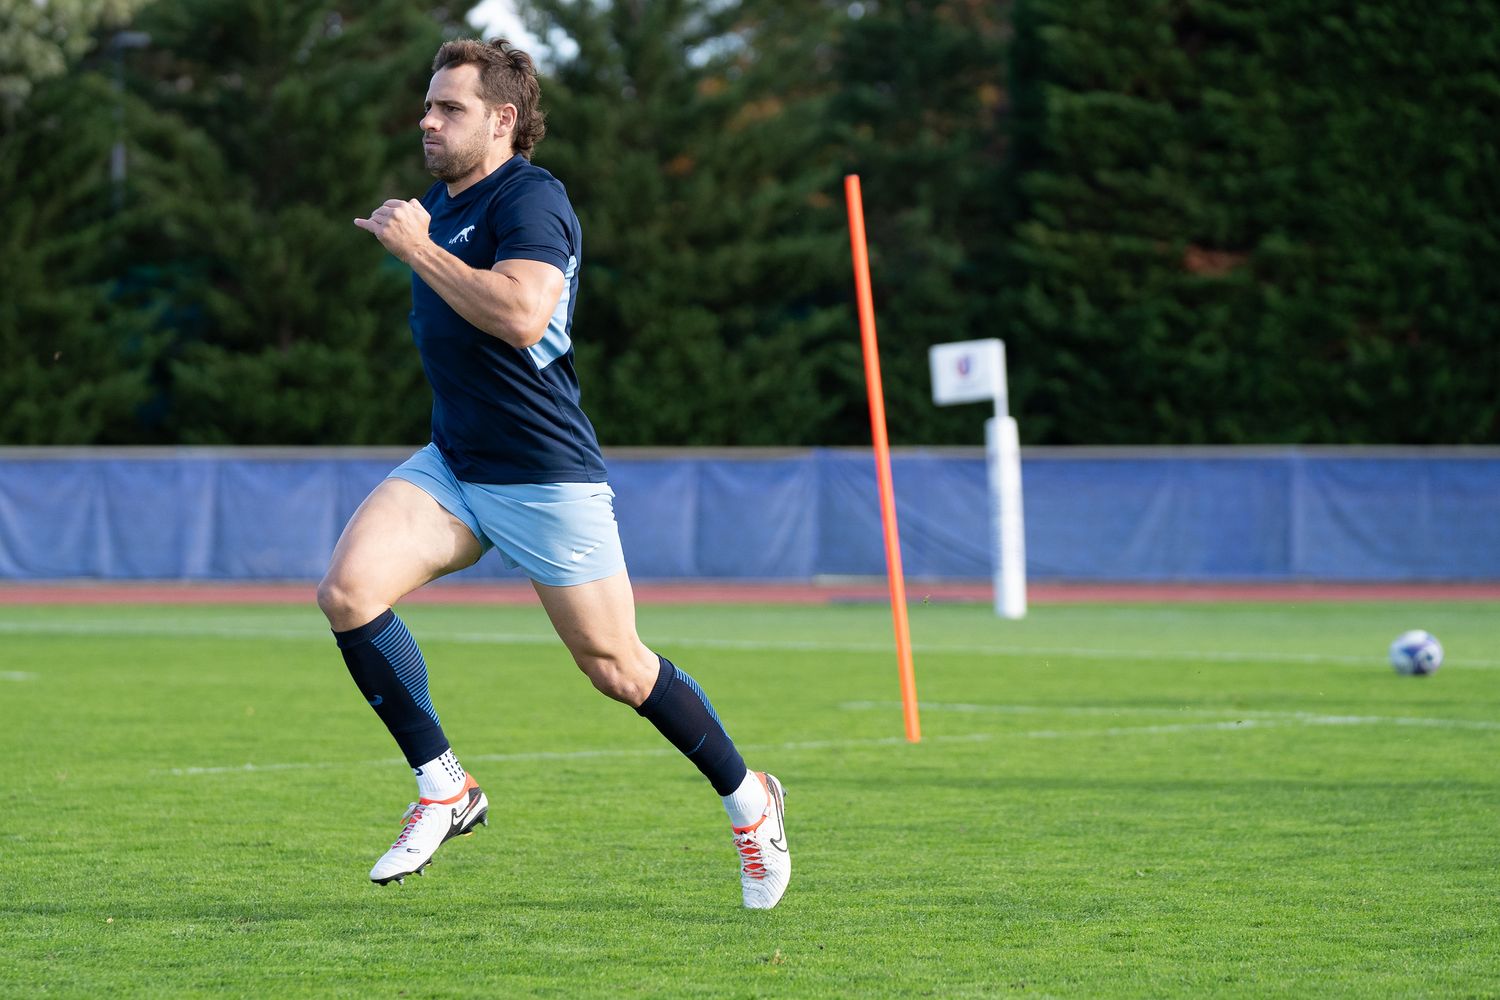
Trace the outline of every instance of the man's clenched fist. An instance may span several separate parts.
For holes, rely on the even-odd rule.
[[[391,254],[404,261],[409,261],[412,254],[429,242],[430,215],[417,199],[404,201],[391,199],[385,202],[367,218],[356,218],[353,224],[372,233]]]

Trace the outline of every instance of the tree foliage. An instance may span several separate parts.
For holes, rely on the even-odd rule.
[[[441,22],[397,0],[355,5],[309,0],[190,0],[155,5],[138,20],[154,41],[140,81],[150,94],[154,113],[132,129],[141,160],[133,190],[137,226],[131,271],[172,316],[174,350],[165,371],[165,406],[159,433],[181,441],[211,443],[376,443],[422,439],[430,401],[405,325],[410,274],[351,222],[390,197],[417,197],[431,182],[421,174],[417,128],[433,51],[457,24]]]
[[[557,0],[532,0],[527,4],[532,25],[559,31],[574,43],[572,53],[556,60],[543,87],[550,131],[535,157],[566,184],[584,227],[583,293],[574,320],[585,402],[606,441],[616,444],[818,444],[851,398],[850,312],[841,287],[841,221],[834,199],[838,167],[827,142],[826,81],[809,69],[821,56],[808,18],[829,23],[830,12],[804,4],[795,18],[773,3],[711,4],[690,0],[604,5]]]
[[[1010,179],[1021,207],[1010,248],[1015,267],[1007,299],[1028,436],[1056,442],[1494,442],[1500,435],[1500,356],[1493,327],[1500,310],[1500,237],[1495,228],[1500,81],[1493,68],[1494,25],[1462,3],[1335,5],[1290,0],[1251,7],[1212,0],[1144,3],[1127,12],[1099,1],[1021,0],[1016,17],[1017,146]]]
[[[113,29],[126,23],[145,0],[0,0],[0,121],[10,124],[10,119],[25,103],[38,83],[64,73],[68,66],[94,47],[96,31]]]
[[[150,374],[163,343],[150,313],[121,303],[117,283],[107,277],[118,259],[119,233],[111,206],[110,153],[113,137],[110,84],[96,75],[72,81],[45,80],[33,92],[30,112],[0,142],[0,295],[0,352],[6,360],[0,371],[0,441],[44,444],[121,443],[135,440],[137,411],[151,397]],[[62,185],[52,170],[69,179]]]
[[[586,406],[609,444],[859,444],[868,440],[841,176],[858,172],[863,185],[892,438],[901,443],[976,443],[976,409],[935,409],[928,398],[927,348],[935,342],[1003,337],[1023,438],[1036,443],[1493,442],[1500,440],[1500,228],[1500,90],[1493,5],[1275,2],[1039,0],[524,0],[533,30],[556,45],[542,62],[549,133],[535,157],[566,184],[584,225],[583,284],[573,330]],[[415,127],[434,49],[466,28],[467,2],[433,9],[394,0],[199,0],[37,4],[0,0],[0,124],[0,388],[3,443],[412,443],[424,437],[430,398],[405,324],[410,273],[350,222],[384,200],[424,191]],[[109,47],[123,27],[146,47]]]
[[[861,175],[891,436],[896,442],[981,442],[983,418],[970,407],[940,410],[931,404],[928,348],[935,343],[1008,336],[999,316],[999,295],[1006,282],[1002,250],[1009,209],[1003,198],[1004,143],[1001,125],[1005,102],[1005,5],[988,0],[909,0],[863,4],[861,14],[845,23],[837,48],[837,96],[832,109],[848,171]],[[841,428],[840,438],[851,443],[869,439],[864,418]]]

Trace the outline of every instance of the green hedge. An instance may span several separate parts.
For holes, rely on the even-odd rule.
[[[1015,271],[1006,299],[1023,432],[1032,441],[1149,443],[1326,442],[1493,442],[1500,439],[1500,201],[1500,78],[1495,71],[1500,32],[1495,6],[1453,2],[1336,4],[1275,0],[1253,6],[1213,2],[1121,4],[1072,0],[1021,0],[1013,51],[1016,153],[1010,183],[1019,207],[1011,248]]]
[[[869,440],[840,176],[856,171],[863,181],[892,440],[901,443],[978,443],[982,407],[935,408],[928,397],[927,347],[938,342],[999,335],[1009,346],[1013,407],[1028,443],[1492,443],[1500,440],[1500,28],[1496,3],[1144,1],[807,0],[651,0],[631,4],[525,0],[536,33],[559,28],[578,43],[557,53],[542,84],[550,131],[536,158],[566,183],[585,226],[584,292],[574,321],[585,401],[608,445],[861,444]],[[11,361],[0,374],[0,443],[382,443],[420,440],[430,402],[406,326],[408,274],[349,221],[384,200],[425,191],[414,128],[433,50],[461,31],[467,3],[422,10],[399,0],[164,0],[142,8],[131,25],[152,40],[112,60],[102,28],[92,55],[0,103],[0,348]],[[113,183],[108,160],[119,137],[128,148],[129,179]]]

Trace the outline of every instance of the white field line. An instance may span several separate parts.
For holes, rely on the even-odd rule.
[[[627,749],[609,748],[573,751],[546,751],[488,754],[464,754],[464,761],[491,762],[563,761],[605,758],[627,758],[676,755],[680,752],[670,747]],[[300,762],[200,767],[184,767],[155,770],[151,774],[180,776],[301,770],[330,767],[348,767],[391,766],[405,764],[399,757],[338,764]],[[896,745],[907,743],[904,737],[789,742],[778,744],[742,745],[741,750],[748,752],[787,752]],[[929,737],[926,741],[938,743],[965,743],[986,742],[996,737],[994,733],[979,733],[962,735]]]
[[[1465,729],[1500,730],[1500,723],[1477,720],[1367,716],[1339,716],[1300,712],[1219,712],[1236,717],[1201,723],[1177,723],[1080,729],[1043,729],[1006,733],[985,732],[957,735],[936,735],[923,738],[926,744],[984,743],[1000,739],[1059,739],[1155,735],[1213,731],[1241,731],[1293,725],[1314,726],[1343,725],[1413,725]],[[522,762],[628,758],[676,755],[678,751],[666,748],[605,749],[484,754],[464,754],[466,762]],[[155,770],[152,775],[190,776],[272,772],[347,767],[393,767],[405,762],[398,758],[386,758],[339,764],[304,762],[183,767]],[[986,708],[1001,712],[1063,714],[1154,714],[1174,711],[1169,709],[1117,709],[1100,706],[1061,707],[1010,705],[989,706],[925,704],[920,707],[938,712],[950,707],[965,711]],[[904,745],[905,737],[804,741],[742,746],[745,752],[789,752]],[[899,707],[898,702],[847,702],[840,707],[852,710]],[[1203,711],[1183,714],[1210,714]]]
[[[1056,739],[1077,737],[1146,735],[1204,731],[1237,731],[1253,728],[1264,728],[1283,724],[1277,721],[1253,720],[1226,720],[1221,722],[1169,724],[1141,726],[1115,727],[1087,730],[1036,730],[1017,734],[1025,738],[1042,739]]]
[[[35,679],[37,675],[33,673],[20,671],[0,671],[0,681],[27,681]]]
[[[1243,725],[1287,722],[1313,726],[1368,725],[1384,725],[1492,731],[1500,731],[1500,722],[1436,717],[1337,715],[1300,711],[1285,711],[1222,709],[1181,709],[1169,707],[1059,706],[920,702],[919,709],[923,711],[977,714],[1051,714],[1073,716],[1110,716],[1155,715],[1221,718],[1229,717],[1228,729]],[[847,710],[899,709],[902,703],[895,701],[848,701],[839,706]],[[1130,731],[1143,732],[1148,727],[1131,727]]]
[[[1014,657],[1074,656],[1100,660],[1133,662],[1170,661],[1255,662],[1353,665],[1364,667],[1384,664],[1380,651],[1370,655],[1303,653],[1271,651],[1107,649],[1094,647],[999,645],[955,645],[918,642],[913,645],[914,651],[921,654]],[[159,622],[85,622],[65,623],[0,621],[0,633],[43,635],[115,635],[216,638],[235,640],[297,640],[331,642],[325,630],[317,628],[205,625]],[[802,640],[735,639],[711,637],[665,637],[654,634],[649,637],[654,646],[759,651],[889,654],[893,646],[888,642],[852,642]],[[486,645],[552,645],[558,641],[552,633],[501,633],[443,632],[432,634],[428,641]],[[1444,664],[1451,669],[1500,669],[1500,660],[1464,657]]]

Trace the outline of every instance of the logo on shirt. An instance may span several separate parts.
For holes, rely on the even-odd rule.
[[[460,242],[469,242],[470,235],[475,228],[475,225],[468,225],[449,240],[447,244],[451,245]]]

